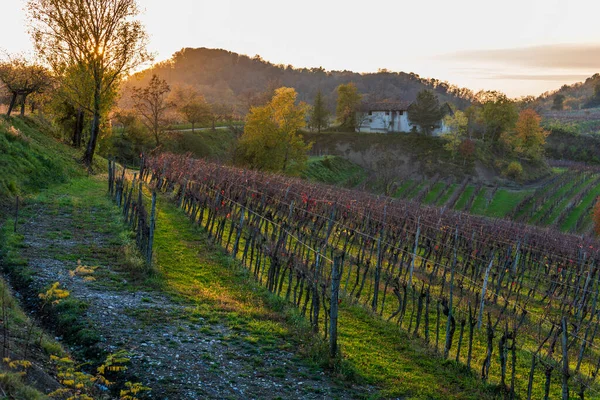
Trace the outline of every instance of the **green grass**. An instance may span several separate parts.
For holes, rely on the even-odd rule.
[[[406,199],[412,199],[418,195],[420,191],[424,188],[427,183],[425,182],[421,182],[412,188],[412,190],[407,191],[404,197]]]
[[[438,182],[433,185],[433,186],[425,196],[423,200],[424,205],[425,204],[429,204],[433,203],[441,192],[446,186],[446,184],[442,182]]]
[[[445,192],[444,193],[437,202],[436,205],[438,206],[442,206],[447,202],[454,192],[459,186],[459,185],[454,183],[450,185],[449,185]]]
[[[475,190],[475,186],[471,185],[467,185],[457,201],[454,208],[457,210],[464,210],[464,207],[465,209],[467,203],[473,194],[474,190]]]
[[[345,186],[354,186],[365,179],[367,175],[366,171],[361,167],[343,158],[335,156],[323,156],[321,157],[310,157],[307,163],[306,169],[302,173],[303,178],[313,181],[321,182],[329,184]]]
[[[171,133],[165,140],[164,146],[167,151],[178,153],[190,153],[197,158],[207,158],[223,160],[229,160],[236,141],[235,133],[228,129],[219,129],[214,131],[210,130],[197,131],[193,133],[191,131]]]
[[[64,145],[53,138],[34,119],[16,117],[8,119],[0,117],[0,179],[0,201],[6,201],[13,196],[36,192],[53,184],[65,182],[71,177],[84,175],[84,173],[78,162],[81,157],[81,152]]]
[[[566,183],[560,188],[551,196],[547,200],[543,205],[531,218],[529,222],[534,223],[541,222],[539,220],[546,212],[551,207],[552,207],[556,200],[560,199],[575,185],[575,181],[571,180]],[[542,222],[546,221],[541,221]]]
[[[592,205],[595,200],[600,194],[600,184],[592,188],[588,194],[584,196],[580,204],[574,208],[565,220],[561,226],[561,230],[566,231],[572,231],[575,227],[576,222],[586,210]]]
[[[560,215],[569,202],[573,197],[577,195],[577,192],[581,191],[592,182],[593,178],[592,176],[588,176],[586,179],[577,186],[572,186],[572,189],[574,189],[573,193],[569,196],[566,195],[567,194],[565,191],[565,195],[559,203],[554,207],[552,211],[547,218],[543,223],[545,225],[549,225],[553,223]]]
[[[404,198],[406,195],[407,190],[408,190],[414,185],[414,181],[412,180],[406,180],[399,187],[394,195],[394,197]]]
[[[487,203],[487,197],[488,189],[482,187],[478,194],[476,196],[471,207],[471,208],[470,212],[474,214],[478,214],[482,215],[485,214],[488,204]]]
[[[517,205],[521,200],[532,192],[529,190],[519,190],[519,191],[504,189],[498,189],[496,192],[485,213],[486,215],[491,217],[502,218],[508,215]]]

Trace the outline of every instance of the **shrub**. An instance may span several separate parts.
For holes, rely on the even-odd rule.
[[[511,177],[509,178],[517,179],[521,177],[523,173],[523,168],[521,164],[517,161],[511,161],[507,167],[505,172],[506,176]]]

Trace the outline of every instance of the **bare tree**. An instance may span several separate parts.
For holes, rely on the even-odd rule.
[[[167,123],[166,116],[167,111],[173,107],[172,103],[168,101],[168,95],[170,91],[170,87],[165,80],[160,79],[157,75],[153,75],[148,85],[144,88],[140,88],[134,87],[132,98],[134,102],[134,108],[140,115],[143,123],[150,131],[153,135],[155,139],[157,148],[160,144],[160,135]]]
[[[213,132],[216,128],[216,121],[230,121],[233,119],[233,115],[234,111],[232,106],[228,104],[224,103],[214,103],[210,105],[211,112],[210,114],[212,125]]]
[[[30,61],[21,56],[9,57],[9,59],[0,63],[0,81],[2,81],[10,95],[10,101],[7,113],[9,117],[16,103],[18,99],[21,106],[21,116],[24,116],[27,96],[36,93],[40,93],[50,86],[51,77],[47,69],[39,64]]]
[[[148,39],[143,26],[136,18],[139,12],[136,0],[28,0],[27,9],[31,23],[30,30],[36,49],[59,77],[68,69],[73,68],[88,76],[92,98],[91,104],[79,104],[92,114],[92,124],[90,137],[83,159],[87,167],[91,166],[99,134],[101,119],[108,99],[114,96],[115,89],[122,77],[141,64],[152,58],[146,49]],[[81,90],[76,81],[68,80],[62,84],[72,85],[75,92]]]

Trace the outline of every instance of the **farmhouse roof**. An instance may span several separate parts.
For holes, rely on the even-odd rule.
[[[412,102],[406,101],[382,101],[380,102],[363,102],[360,107],[361,111],[371,112],[374,111],[406,111]]]

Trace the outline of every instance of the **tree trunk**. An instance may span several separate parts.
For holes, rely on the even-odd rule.
[[[90,169],[92,163],[99,134],[100,121],[101,117],[100,113],[101,103],[101,90],[100,86],[95,87],[94,100],[94,110],[89,142],[88,143],[83,159],[84,164]]]
[[[16,102],[17,94],[18,93],[14,92],[13,91],[10,103],[8,108],[7,115],[8,116],[10,116],[12,111],[14,107]]]
[[[73,147],[78,148],[80,148],[82,143],[82,135],[84,119],[84,114],[82,109],[78,108],[76,115],[76,120],[73,134],[72,143]]]
[[[23,117],[24,117],[25,114],[25,110],[26,104],[25,105],[26,96],[27,95],[23,94],[21,96],[21,103],[20,116]]]

